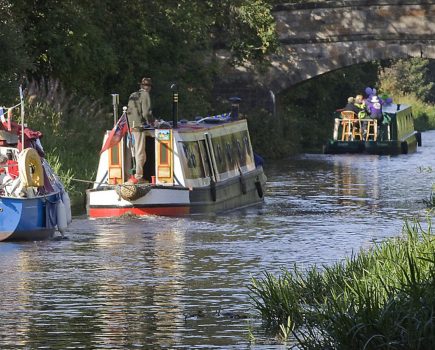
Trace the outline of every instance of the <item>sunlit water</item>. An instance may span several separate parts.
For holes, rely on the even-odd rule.
[[[264,270],[277,273],[295,263],[305,266],[316,264],[330,264],[386,238],[400,234],[404,219],[425,215],[423,199],[428,199],[435,176],[435,132],[423,133],[423,146],[415,154],[392,157],[355,155],[306,155],[267,165],[268,188],[263,206],[216,216],[202,216],[178,219],[158,217],[88,220],[84,217],[76,217],[69,231],[67,240],[25,243],[0,243],[0,349],[283,349],[281,345],[261,332],[261,322],[249,302],[248,287],[251,276],[260,276]],[[249,342],[248,333],[256,338],[255,344]]]

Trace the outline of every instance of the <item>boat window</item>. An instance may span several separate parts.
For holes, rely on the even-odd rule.
[[[184,155],[182,158],[182,162],[185,173],[186,178],[192,179],[205,177],[204,172],[205,174],[204,167],[202,164],[201,157],[201,152],[200,147],[197,141],[191,141],[189,142],[181,142]]]
[[[168,147],[167,143],[163,143],[162,141],[160,149],[160,164],[169,164],[168,159]]]
[[[211,162],[209,159],[206,148],[205,144],[205,140],[200,140],[198,146],[199,144],[199,152],[201,159],[202,167],[204,170],[204,177],[209,177],[211,173]]]
[[[249,146],[249,142],[247,136],[244,136],[243,140],[244,148],[244,152],[247,153],[248,153]]]
[[[250,163],[253,162],[253,157],[252,150],[250,146],[249,135],[248,137],[247,133],[244,133],[243,142],[244,154],[245,152],[246,158],[246,163]]]
[[[244,163],[246,158],[245,156],[246,156],[245,152],[242,149],[241,143],[240,140],[236,140],[237,150],[239,158],[239,161],[240,159],[241,163]]]
[[[188,144],[183,144],[184,151],[187,162],[187,166],[190,168],[195,168],[196,166],[196,161],[195,156],[192,152]]]
[[[233,162],[232,153],[232,148],[229,142],[228,144],[227,142],[226,147],[226,153],[228,161],[231,163]]]
[[[228,171],[227,159],[224,152],[226,152],[225,149],[225,144],[226,142],[224,138],[226,136],[222,136],[214,138],[213,139],[214,149],[215,153],[217,170],[220,174],[224,173]]]
[[[118,145],[115,145],[115,146],[111,148],[111,165],[119,165],[119,149]]]
[[[222,163],[223,162],[222,151],[221,146],[219,143],[217,146],[217,156],[219,163]]]

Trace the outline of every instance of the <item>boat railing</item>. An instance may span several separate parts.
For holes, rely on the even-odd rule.
[[[355,141],[355,138],[353,134],[348,132],[344,127],[343,129],[343,124],[350,123],[348,124],[353,124],[354,120],[353,119],[339,118],[335,118],[333,134],[333,141],[342,140],[351,141]],[[378,141],[378,137],[383,126],[378,124],[377,126],[378,129],[375,135],[371,134],[370,133],[368,138],[367,135],[368,126],[375,120],[370,118],[366,118],[362,119],[359,119],[361,126],[365,132],[363,135],[363,139],[366,141]],[[386,135],[382,135],[382,139],[387,141],[391,141],[391,134],[390,123],[386,127]],[[355,125],[350,126],[355,128]]]

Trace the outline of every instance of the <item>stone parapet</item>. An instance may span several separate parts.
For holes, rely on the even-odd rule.
[[[226,76],[244,82],[255,89],[262,89],[267,93],[277,94],[300,82],[331,71],[356,64],[379,60],[418,57],[435,58],[435,1],[391,0],[343,0],[339,1],[323,1],[276,5],[273,11],[278,35],[281,45],[279,53],[270,57],[271,65],[268,69],[257,70],[252,66],[238,67]]]

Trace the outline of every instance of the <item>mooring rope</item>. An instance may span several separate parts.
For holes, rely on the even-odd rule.
[[[0,106],[2,107],[0,108],[3,108],[5,110],[13,109],[16,108],[22,104],[20,103],[19,103],[11,107]],[[4,115],[4,112],[3,113]]]
[[[104,184],[100,182],[99,181],[95,181],[79,179],[71,178],[72,181],[82,182],[84,183],[95,184]],[[106,185],[112,186],[115,187],[117,186],[122,187],[129,187],[136,184],[126,182],[126,183],[119,184],[115,184],[111,185],[107,183],[103,183]],[[142,185],[150,185],[149,183],[145,183]]]

